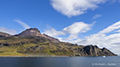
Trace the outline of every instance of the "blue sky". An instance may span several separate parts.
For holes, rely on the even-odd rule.
[[[12,34],[12,35],[17,34],[24,30],[32,27],[33,28],[35,27],[39,29],[41,32],[46,34],[57,38],[62,41],[74,43],[86,45],[92,44],[97,45],[100,47],[105,47],[109,49],[118,54],[120,54],[120,49],[119,51],[120,45],[120,41],[119,43],[120,37],[120,0],[0,0],[0,31]]]

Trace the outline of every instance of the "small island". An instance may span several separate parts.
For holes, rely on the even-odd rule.
[[[13,35],[7,34],[9,33],[0,32],[0,56],[24,56],[22,57],[26,56],[30,57],[34,56],[33,57],[39,56],[37,57],[42,57],[46,56],[44,57],[60,56],[74,57],[75,56],[117,56],[117,55],[113,53],[109,50],[106,48],[102,48],[102,49],[100,48],[96,45],[87,45],[87,46],[75,44],[70,43],[62,42],[57,39],[53,37],[51,37],[45,34],[41,34],[39,30],[36,28],[32,28],[28,29],[24,31],[19,34]]]

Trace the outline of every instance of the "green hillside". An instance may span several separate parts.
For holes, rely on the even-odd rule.
[[[73,44],[61,42],[59,43],[55,43],[47,39],[38,37],[23,37],[19,38],[15,37],[9,37],[5,38],[1,40],[0,41],[1,46],[0,47],[0,56],[2,56],[7,55],[5,56],[10,55],[12,56],[13,55],[17,56],[15,55],[25,55],[29,53],[32,54],[42,54],[57,55],[64,55],[64,56],[73,54],[74,52],[74,51],[70,49],[75,48],[76,48],[76,47],[76,46],[74,46],[72,47]],[[77,47],[77,49],[78,47],[77,45]]]

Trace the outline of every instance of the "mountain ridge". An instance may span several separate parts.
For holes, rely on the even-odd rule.
[[[63,56],[61,55],[66,56],[118,56],[106,48],[102,48],[102,49],[100,48],[96,45],[88,45],[86,46],[74,44],[70,43],[62,42],[57,39],[53,37],[51,37],[45,34],[41,34],[39,30],[36,28],[29,28],[31,29],[26,29],[26,30],[16,35],[12,35],[4,37],[5,38],[0,37],[0,54],[4,55],[4,54],[8,52],[9,53],[10,50],[12,50],[11,53],[15,54],[13,53],[15,50],[15,53],[26,54],[31,54],[32,52],[33,56],[35,54],[43,54],[54,55]],[[7,51],[6,48],[9,49],[11,49]],[[5,52],[6,50],[7,52]]]

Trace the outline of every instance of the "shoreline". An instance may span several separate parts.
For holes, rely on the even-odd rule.
[[[0,56],[1,57],[71,57],[69,56]],[[81,56],[80,55],[80,57],[81,57]]]
[[[0,56],[1,57],[69,57],[71,56],[67,56],[55,55],[49,55],[45,54],[41,55],[37,54],[39,55],[35,54],[36,55],[31,54],[27,54],[25,55],[15,55],[17,56],[12,55],[8,56],[10,55],[4,55]]]
[[[1,57],[101,57],[106,58],[102,56],[57,56],[53,55],[45,56],[41,55],[43,56],[33,56],[35,55],[31,56],[30,55],[28,56],[0,56]],[[105,56],[108,57],[115,57],[113,56]],[[120,57],[119,55],[118,57]]]

